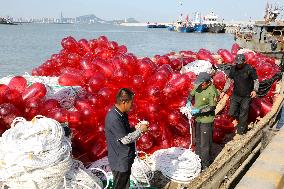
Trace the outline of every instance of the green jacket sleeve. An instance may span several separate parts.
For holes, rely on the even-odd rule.
[[[191,102],[193,98],[195,95],[195,89],[193,89],[189,94],[187,101],[187,102]]]
[[[196,88],[195,88],[190,92],[190,96],[194,97],[196,92]]]

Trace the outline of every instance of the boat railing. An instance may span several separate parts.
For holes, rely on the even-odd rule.
[[[273,30],[272,35],[275,36],[284,36],[284,29],[280,29],[282,30]]]
[[[233,185],[233,182],[237,180],[240,173],[243,173],[243,168],[250,165],[253,159],[265,148],[269,141],[269,137],[265,137],[271,132],[271,128],[274,128],[277,123],[278,115],[283,105],[284,100],[284,96],[283,92],[284,88],[284,79],[282,76],[282,79],[279,83],[281,88],[279,94],[275,98],[271,111],[267,115],[262,118],[257,119],[257,121],[253,123],[250,123],[249,127],[251,130],[247,132],[247,134],[240,138],[229,142],[227,144],[216,158],[209,168],[204,171],[197,177],[187,184],[180,184],[171,182],[164,188],[169,189],[180,188],[182,187],[199,189],[200,188],[217,188],[226,189]]]

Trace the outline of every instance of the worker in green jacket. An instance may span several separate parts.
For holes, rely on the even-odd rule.
[[[212,161],[211,157],[212,157],[213,132],[213,125],[215,114],[215,110],[217,103],[218,92],[212,82],[209,74],[205,72],[201,72],[198,76],[195,82],[195,87],[190,93],[188,100],[187,106],[192,108],[192,115],[195,117],[196,125],[195,131],[196,153],[201,159],[202,169],[206,169],[210,165]],[[195,101],[194,106],[191,105],[191,101],[194,97]]]

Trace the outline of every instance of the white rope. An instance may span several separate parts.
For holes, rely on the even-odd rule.
[[[109,164],[108,158],[107,156],[94,162],[90,165],[88,169],[92,169],[91,170],[95,168],[99,168],[106,172],[112,172]]]
[[[181,69],[180,73],[182,74],[190,72],[196,73],[194,74],[199,75],[200,72],[206,72],[210,74],[212,71],[212,65],[209,61],[201,60],[197,60],[193,62],[188,64]]]
[[[239,50],[238,50],[237,54],[243,54],[251,52],[254,54],[256,53],[254,51],[249,49],[244,48]]]
[[[59,86],[58,81],[58,77],[54,77],[38,76],[32,76],[27,73],[26,72],[23,76],[27,81],[27,82],[31,83],[35,83],[38,82],[46,85],[53,86]],[[10,81],[14,76],[13,75],[9,75],[9,76],[4,77],[0,79],[0,84],[3,84],[8,85]]]
[[[150,182],[153,178],[154,176],[154,172],[152,171],[148,156],[147,155],[145,152],[139,151],[135,153],[138,154],[134,160],[134,164],[133,162],[131,170],[131,176],[137,181],[136,185],[137,185],[139,189],[139,183],[146,184],[148,185],[143,187],[150,187]],[[143,153],[145,158],[142,160],[138,155],[141,153]]]
[[[95,188],[98,189],[102,188],[102,184],[100,180],[89,171],[85,169],[82,163],[71,158],[71,147],[70,140],[64,136],[64,131],[61,125],[55,120],[41,116],[38,116],[31,121],[27,121],[23,118],[17,118],[12,122],[11,129],[5,131],[0,139],[0,182],[13,189],[27,188],[32,189],[64,189],[68,188],[77,189]]]
[[[8,85],[10,81],[14,76],[7,76],[0,79],[0,84],[3,84]]]
[[[131,169],[131,176],[136,183],[135,182],[136,187],[141,188],[150,186],[150,182],[153,178],[154,177],[154,173],[152,170],[150,157],[148,157],[146,153],[141,151],[138,151],[137,154],[143,153],[145,158],[143,160],[141,159],[137,156],[135,159]],[[94,167],[100,168],[101,169],[105,172],[108,178],[112,178],[112,174],[108,159],[109,158],[105,157],[92,163],[88,169],[91,170],[95,169]],[[147,184],[147,186],[144,185],[145,184]],[[141,186],[142,184],[143,184],[143,186]],[[144,123],[146,122],[141,122]]]
[[[182,148],[176,147],[171,147],[173,148],[159,150],[153,153],[152,158],[153,164],[153,168],[156,170],[160,170],[163,175],[171,180],[172,180],[179,183],[183,183],[188,182],[198,176],[201,170],[201,162],[200,158],[189,149]]]
[[[192,126],[193,126],[191,121],[193,116],[192,115],[191,113],[192,109],[193,108],[185,106],[180,108],[180,112],[185,115],[188,119],[190,131],[191,144],[190,142],[189,148],[193,147],[192,146],[193,141],[193,137]]]
[[[106,178],[107,183],[104,189],[107,189],[109,185],[108,173],[102,169],[98,168],[89,168],[89,170],[93,171],[94,170],[98,171],[102,173],[103,173]]]
[[[84,167],[81,161],[73,160],[73,163],[71,169],[67,172],[65,176],[66,180],[66,186],[67,188],[82,189],[93,189],[95,188],[100,189],[102,188],[102,184],[101,180],[94,176],[92,172]]]
[[[191,115],[192,108],[190,107],[185,106],[180,108],[180,112],[186,116],[190,121],[192,117],[192,113]]]
[[[31,83],[35,83],[37,82],[42,83],[46,85],[53,86],[59,86],[58,81],[58,77],[42,76],[32,76],[27,73],[26,72],[23,76],[27,81]]]

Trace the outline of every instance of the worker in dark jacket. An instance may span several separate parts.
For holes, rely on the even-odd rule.
[[[108,158],[113,175],[113,189],[129,189],[130,184],[131,167],[134,161],[135,156],[135,142],[142,134],[148,130],[148,124],[140,124],[136,130],[131,128],[128,120],[128,116],[127,112],[131,110],[133,103],[133,97],[134,95],[132,91],[126,88],[121,88],[116,96],[116,103],[112,109],[108,112],[105,121],[105,132],[108,151]]]
[[[190,103],[194,96],[195,100],[195,103],[192,109],[192,114],[195,118],[196,124],[195,131],[196,153],[201,159],[202,169],[206,169],[210,165],[212,161],[212,155],[213,133],[213,123],[215,115],[215,110],[217,103],[217,99],[218,93],[215,87],[211,81],[211,78],[209,74],[205,72],[201,72],[198,76],[195,82],[195,87],[190,93],[187,106],[191,106]]]
[[[235,118],[234,123],[237,127],[237,134],[241,135],[246,133],[248,124],[247,124],[249,108],[251,99],[256,97],[256,93],[258,90],[259,84],[258,77],[254,68],[244,62],[247,60],[243,54],[238,54],[235,59],[235,64],[231,69],[228,76],[230,78],[226,82],[225,86],[222,93],[221,93],[220,97],[224,97],[223,96],[230,86],[232,79],[234,82],[234,87],[233,92],[230,103],[230,108],[229,115]]]

